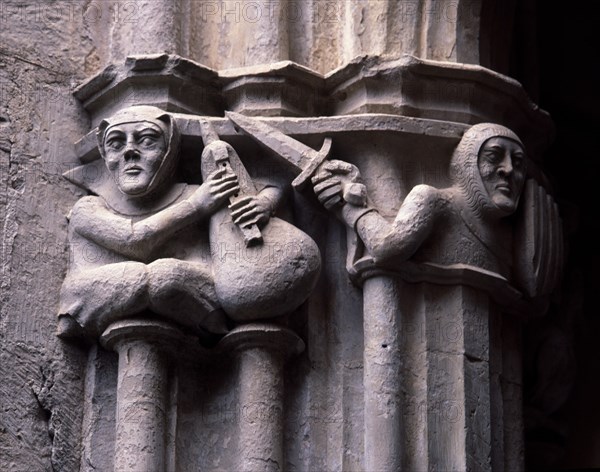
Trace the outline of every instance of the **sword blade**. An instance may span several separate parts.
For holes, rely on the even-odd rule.
[[[319,157],[319,152],[288,136],[272,126],[262,123],[255,119],[233,112],[226,112],[226,116],[245,133],[284,159],[295,167],[300,172],[308,168],[313,161]]]

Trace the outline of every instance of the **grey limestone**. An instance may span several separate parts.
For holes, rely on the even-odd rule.
[[[506,380],[507,359],[516,351],[495,340],[519,334],[518,322],[499,321],[506,316],[524,316],[556,283],[562,261],[560,226],[555,204],[536,180],[535,153],[541,139],[523,141],[505,125],[440,121],[435,113],[416,117],[403,108],[330,108],[331,117],[293,117],[284,102],[275,102],[276,113],[237,106],[224,119],[176,105],[180,98],[160,90],[149,102],[142,92],[136,95],[144,105],[114,110],[102,96],[141,74],[152,74],[157,83],[189,79],[208,72],[195,64],[166,55],[130,58],[126,68],[103,79],[93,79],[77,91],[91,113],[114,113],[109,118],[96,114],[97,131],[81,139],[76,147],[82,164],[64,176],[97,196],[82,198],[70,215],[72,262],[61,293],[60,336],[95,338],[104,330],[103,343],[119,352],[117,396],[109,401],[117,409],[114,470],[160,469],[191,466],[180,449],[179,414],[167,403],[187,401],[164,384],[187,381],[170,373],[178,350],[196,335],[208,348],[197,350],[199,363],[217,362],[232,351],[236,371],[237,427],[226,436],[238,452],[238,459],[213,456],[242,470],[284,470],[300,451],[283,443],[287,427],[284,384],[286,352],[300,354],[294,345],[302,342],[285,324],[297,325],[295,310],[311,295],[330,298],[315,288],[325,248],[317,246],[322,234],[304,224],[299,228],[276,216],[287,194],[295,194],[295,212],[315,211],[317,200],[345,224],[346,253],[338,252],[338,283],[362,294],[362,356],[351,346],[357,367],[350,377],[362,374],[362,428],[350,427],[358,415],[338,417],[332,404],[313,417],[294,412],[293,417],[311,431],[337,441],[345,452],[337,459],[300,454],[307,467],[363,467],[367,470],[414,468],[491,470],[505,464],[522,467],[522,439],[514,425],[519,415],[520,379]],[[274,80],[283,73],[282,87],[289,90],[288,79],[302,75],[325,93],[327,79],[287,64],[284,68],[229,70],[223,77],[242,88],[260,76]],[[80,237],[118,256],[89,261],[80,254]],[[158,345],[157,336],[145,331],[143,320],[150,316],[152,327],[171,322],[173,334]],[[375,80],[380,62],[368,60],[353,72],[359,80]],[[198,184],[176,183],[177,169],[195,164]],[[449,78],[487,71],[440,65]],[[353,94],[349,70],[331,75],[335,80]],[[126,323],[129,338],[116,344],[106,341]],[[132,425],[123,419],[128,411],[146,414]],[[378,70],[383,74],[416,64],[409,61]],[[521,104],[543,123],[546,117],[524,100]],[[314,385],[296,400],[312,402]],[[137,79],[128,85],[143,92],[148,84]],[[280,325],[256,324],[258,320],[279,318]],[[136,409],[147,399],[159,409]],[[376,137],[380,144],[375,149],[362,136]],[[437,64],[416,62],[420,67],[434,71]],[[342,412],[356,411],[350,403],[341,403]],[[324,428],[311,422],[331,416]],[[353,457],[351,443],[365,449]],[[189,155],[195,145],[203,152]],[[210,347],[225,334],[217,348]]]
[[[72,4],[74,15],[36,13],[42,24],[14,26],[2,41],[0,131],[2,268],[0,470],[110,471],[511,470],[523,469],[523,320],[544,314],[564,268],[562,221],[541,161],[554,132],[552,122],[508,72],[509,34],[491,35],[491,19],[512,21],[513,3],[499,13],[495,2],[323,2],[139,1]],[[2,19],[20,9],[17,1],[5,1]]]

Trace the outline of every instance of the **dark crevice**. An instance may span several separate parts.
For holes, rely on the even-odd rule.
[[[52,411],[46,406],[44,404],[43,400],[40,400],[40,395],[36,393],[32,387],[32,392],[37,403],[40,411],[46,424],[46,429],[52,442],[54,438],[54,432],[50,426],[50,423],[52,415]]]
[[[482,359],[469,354],[465,353],[465,357],[469,362],[474,363],[480,363],[485,361]]]

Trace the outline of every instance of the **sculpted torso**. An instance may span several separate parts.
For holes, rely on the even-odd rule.
[[[375,263],[388,265],[410,259],[417,262],[427,262],[444,265],[464,264],[496,273],[508,278],[511,268],[511,224],[507,219],[517,208],[525,177],[525,155],[522,143],[511,131],[498,125],[480,124],[469,129],[455,150],[450,166],[452,187],[438,189],[428,185],[419,185],[413,188],[405,198],[395,219],[391,222],[382,217],[377,210],[368,206],[366,202],[354,202],[344,196],[349,185],[356,185],[360,180],[357,169],[342,161],[332,161],[325,164],[313,179],[314,189],[320,201],[339,216],[346,224],[357,232]]]
[[[168,257],[189,261],[206,262],[205,251],[201,243],[206,237],[201,228],[202,212],[193,208],[194,195],[200,187],[194,185],[176,184],[177,191],[172,201],[159,210],[139,215],[128,215],[111,208],[103,198],[96,196],[90,196],[80,199],[74,207],[70,215],[69,239],[73,247],[71,272],[88,270],[111,263],[127,261],[136,261],[148,264],[158,259]]]
[[[210,174],[200,186],[175,183],[174,178],[177,161],[179,138],[170,116],[154,107],[132,107],[116,114],[99,125],[98,141],[102,156],[115,184],[113,188],[102,195],[84,197],[77,202],[70,214],[69,233],[71,260],[69,270],[61,291],[61,305],[59,313],[59,333],[65,336],[82,334],[96,336],[113,321],[146,312],[165,317],[198,333],[223,333],[227,331],[226,317],[218,302],[212,277],[211,262],[206,226],[210,216],[224,205],[227,199],[240,191],[236,176],[226,170],[219,170]],[[234,221],[261,224],[268,220],[279,196],[279,189],[268,187],[248,200],[234,216]]]

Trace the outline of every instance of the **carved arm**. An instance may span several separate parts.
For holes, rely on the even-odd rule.
[[[411,257],[431,233],[437,218],[447,207],[447,199],[443,191],[427,185],[419,185],[413,188],[402,204],[394,221],[390,223],[375,209],[367,205],[366,188],[362,185],[359,171],[355,166],[341,161],[328,161],[312,180],[316,194],[322,204],[336,214],[348,227],[357,232],[375,262],[381,262],[392,257],[404,259]],[[364,197],[358,198],[361,192],[357,191],[357,185],[363,186]]]
[[[445,208],[446,201],[442,194],[439,190],[427,185],[418,185],[412,189],[402,204],[393,223],[389,222],[376,211],[372,211],[361,216],[356,223],[356,230],[375,262],[381,262],[390,258],[409,259],[430,235],[434,227],[436,219]]]
[[[106,248],[132,259],[142,261],[146,259],[153,249],[167,241],[173,234],[191,224],[211,214],[223,204],[227,198],[239,191],[237,180],[233,174],[226,175],[221,171],[217,171],[188,198],[137,222],[132,222],[131,218],[114,213],[105,206],[99,197],[85,197],[79,200],[73,209],[70,223],[73,229],[82,236]]]

